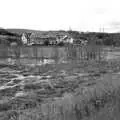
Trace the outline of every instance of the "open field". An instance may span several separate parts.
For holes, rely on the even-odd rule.
[[[119,55],[119,49],[114,49],[113,47],[112,52],[108,53],[109,57],[108,61],[102,60],[104,61],[93,61],[95,60],[87,61],[82,61],[78,62],[74,61],[70,62],[56,64],[50,63],[52,64],[46,64],[39,66],[40,65],[34,66],[22,66],[5,65],[1,65],[0,68],[0,120],[82,120],[80,119],[87,120],[100,120],[102,116],[103,120],[117,119],[119,120],[120,92],[119,93],[120,87],[120,61],[119,57],[114,57]]]

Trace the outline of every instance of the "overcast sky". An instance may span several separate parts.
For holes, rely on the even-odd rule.
[[[22,28],[26,29],[47,30],[68,30],[70,27],[72,30],[85,31],[97,31],[95,32],[102,31],[104,27],[104,32],[120,32],[120,7],[119,0],[1,0],[0,3],[0,27],[9,28]]]

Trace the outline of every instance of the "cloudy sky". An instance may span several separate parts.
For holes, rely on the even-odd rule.
[[[103,31],[103,27],[105,32],[120,32],[120,7],[119,0],[1,0],[0,3],[0,27],[9,28],[22,28],[26,29],[47,30],[68,30],[70,27],[72,30],[85,31],[94,31],[98,32],[99,31]]]

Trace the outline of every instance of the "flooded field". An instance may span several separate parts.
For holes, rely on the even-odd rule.
[[[104,60],[108,61],[111,60],[120,60],[120,48],[116,47],[118,48],[106,47],[104,49],[103,47],[104,54],[103,54],[104,56]]]
[[[51,61],[54,62],[59,63],[59,62],[75,60],[78,61],[90,60],[91,59],[99,61],[103,56],[102,53],[102,47],[98,46],[72,46],[54,47],[44,47],[46,46],[38,47],[34,47],[30,46],[32,47],[28,47],[12,48],[0,48],[0,55],[1,61],[4,57],[5,61],[4,61],[6,64],[6,59],[8,63],[14,64],[16,58],[17,62],[19,59],[19,63],[22,64],[33,64],[50,63]]]
[[[17,57],[16,53],[14,53],[16,50],[16,48],[14,52],[14,49],[8,51],[10,52],[6,53],[5,53],[6,57],[4,56],[3,58],[0,54],[0,64],[6,64],[13,65],[17,63],[21,64],[22,65],[27,65],[32,66],[39,65],[39,66],[47,64],[58,64],[65,63],[73,61],[73,60],[79,62],[84,61],[95,60],[93,61],[108,60],[119,59],[120,57],[120,49],[118,48],[113,49],[109,47],[103,47],[91,50],[84,48],[70,48],[62,47],[56,48],[48,47],[47,49],[43,47],[41,48],[24,48],[19,51],[21,51],[18,55]],[[4,52],[6,52],[8,52],[4,49],[3,48]]]
[[[0,69],[0,105],[4,103],[9,105],[12,101],[12,108],[15,104],[16,106],[16,101],[18,101],[21,103],[24,99],[26,101],[25,103],[29,101],[28,98],[33,100],[34,103],[45,103],[48,101],[52,101],[58,99],[62,99],[63,96],[67,93],[72,93],[76,92],[77,88],[84,86],[88,87],[89,86],[96,84],[96,79],[101,75],[102,71],[102,69],[100,74],[99,72],[95,66],[91,65],[90,64],[89,68],[94,68],[96,72],[97,73],[92,73],[92,69],[88,69],[87,63],[86,62],[86,67],[82,64],[77,65],[76,63],[71,65],[70,63],[62,63],[54,66],[51,64],[46,64],[46,65],[42,67],[43,66],[29,67],[16,69],[18,68],[11,66],[2,66]],[[42,68],[42,72],[38,70]],[[0,112],[1,111],[4,109],[0,108]],[[19,100],[20,100],[22,101],[20,102]],[[8,109],[10,109],[9,106]],[[84,67],[85,69],[82,68]],[[104,74],[104,69],[103,72]]]
[[[104,75],[109,75],[114,73],[118,73],[115,75],[119,75],[120,67],[118,69],[118,64],[113,64],[113,66],[109,64],[108,63],[109,60],[113,60],[113,61],[117,59],[119,62],[119,51],[118,48],[116,52],[116,50],[108,50],[104,60],[100,61],[93,61],[95,60],[88,61],[88,60],[76,62],[75,60],[69,60],[61,58],[56,63],[56,59],[32,59],[28,60],[28,58],[23,58],[19,59],[19,62],[22,63],[20,66],[15,66],[16,60],[17,59],[10,58],[0,59],[0,92],[0,113],[7,111],[20,109],[21,110],[34,109],[39,105],[43,105],[51,102],[56,101],[56,103],[62,100],[67,99],[72,96],[75,96],[85,94],[88,88],[92,88],[96,86],[98,82],[104,80]]]
[[[29,95],[29,91],[31,94],[31,92],[39,90],[39,92],[43,93],[47,92],[45,91],[48,90],[54,92],[52,93],[59,96],[60,93],[67,90],[72,92],[72,89],[74,92],[74,87],[77,88],[79,84],[77,83],[80,83],[81,84],[86,82],[86,79],[84,82],[83,78],[88,79],[89,74],[88,71],[90,68],[85,72],[84,69],[86,68],[83,66],[81,67],[79,72],[78,72],[78,68],[73,68],[77,70],[71,73],[67,70],[65,70],[67,67],[72,71],[72,68],[69,67],[69,65],[72,66],[67,60],[61,59],[59,61],[57,65],[56,62],[54,59],[41,59],[43,60],[37,59],[39,60],[33,59],[22,58],[19,60],[22,65],[29,66],[31,70],[27,71],[26,72],[24,68],[21,72],[21,70],[17,70],[9,68],[10,67],[4,67],[0,69],[0,79],[1,77],[0,84],[0,91],[5,94],[3,98],[3,94],[0,94],[1,98],[1,100],[6,96],[10,99],[14,99],[17,97],[21,96],[25,96]],[[115,51],[113,52],[109,50],[108,51],[105,58],[106,60],[117,59],[120,57],[120,53],[118,50],[117,52]],[[8,58],[6,59],[0,59],[0,64],[5,63],[9,65],[14,65],[16,61],[16,59]],[[55,73],[55,68],[48,66],[52,66],[55,65],[63,66],[56,72]],[[37,75],[33,74],[36,72],[34,71],[37,71]],[[94,79],[91,84],[94,84]],[[45,69],[46,68],[45,72],[40,72],[43,71]],[[44,94],[42,94],[42,96],[47,96]],[[76,63],[75,63],[76,65],[78,64]],[[81,69],[82,67],[83,69],[83,70]]]

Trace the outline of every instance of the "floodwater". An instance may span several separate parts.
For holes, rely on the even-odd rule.
[[[89,47],[83,46],[84,47],[78,46],[80,47],[73,46],[75,47],[71,47],[67,46],[69,47],[20,47],[19,49],[15,48],[16,49],[10,48],[0,48],[0,54],[1,60],[0,58],[0,63],[3,62],[6,64],[6,63],[13,64],[16,62],[16,59],[19,59],[19,62],[22,64],[28,64],[33,66],[35,64],[40,65],[49,64],[53,64],[57,62],[59,63],[63,62],[67,62],[69,60],[73,59],[77,60],[81,60],[88,59],[88,55],[89,53],[93,53],[95,55],[95,59],[99,59],[99,52],[101,52],[101,48],[99,47],[87,46]],[[2,61],[3,56],[5,59]]]
[[[68,102],[70,103],[71,102],[72,94],[73,92],[77,93],[75,95],[83,94],[87,94],[86,93],[88,87],[93,85],[96,84],[96,80],[100,80],[98,78],[96,79],[95,77],[90,80],[88,79],[89,75],[89,73],[82,72],[78,71],[74,73],[70,73],[66,70],[63,69],[59,71],[55,72],[53,72],[55,71],[50,69],[50,72],[46,71],[48,72],[44,74],[40,74],[34,75],[36,74],[31,74],[32,72],[25,74],[23,73],[24,69],[23,71],[17,70],[15,70],[9,67],[1,67],[0,70],[0,104],[6,103],[11,100],[12,101],[23,98],[27,101],[29,97],[35,99],[36,96],[38,95],[40,99],[42,99],[46,104],[47,100],[54,100],[57,102],[61,102],[58,100],[64,100],[66,107]],[[19,61],[20,63],[21,64],[30,66],[34,68],[35,68],[36,65],[41,67],[47,64],[56,64],[56,62],[59,63],[65,63],[69,62],[66,58],[62,57],[59,57],[59,59],[34,59],[22,58],[17,61],[18,60],[8,57],[10,58],[0,59],[0,64],[6,64],[13,65],[17,62]],[[117,59],[120,57],[120,52],[118,51],[107,51],[104,57],[106,60]],[[70,109],[69,107],[68,105],[68,109]],[[79,89],[79,90],[77,89],[78,87]],[[116,73],[119,74],[120,74],[120,73]]]
[[[20,58],[19,61],[20,64],[24,65],[35,66],[35,65],[39,66],[47,64],[54,64],[55,62],[55,60],[53,59],[42,59],[44,60],[36,59],[32,59],[24,58]],[[17,61],[16,59],[8,58],[7,61],[8,64],[10,64],[14,65]]]
[[[108,60],[120,59],[120,51],[108,51],[106,54],[105,59]]]
[[[79,61],[82,60],[86,59],[87,55],[87,53],[86,48],[80,48],[81,50],[80,52],[79,49],[68,50],[64,47],[55,48],[53,47],[45,47],[39,48],[39,47],[37,48],[21,48],[21,51],[20,58],[16,59],[14,55],[14,51],[11,51],[11,53],[8,53],[14,56],[13,58],[12,56],[10,57],[2,58],[1,56],[0,60],[0,64],[6,64],[13,65],[17,63],[21,64],[22,65],[26,65],[33,66],[33,67],[37,65],[38,66],[49,64],[62,63],[67,63],[71,60],[74,59]],[[120,57],[120,50],[118,48],[114,50],[114,48],[106,47],[100,52],[102,52],[101,56],[104,60],[108,60],[119,59]],[[97,53],[96,55],[96,59],[99,59],[99,55]],[[38,51],[35,51],[36,50]],[[89,53],[89,50],[88,51]]]
[[[63,57],[64,58],[60,58],[56,60],[57,59],[36,59],[22,58],[19,59],[20,64],[26,65],[33,66],[37,65],[38,66],[49,64],[62,63],[68,63],[68,59],[67,59]],[[104,52],[102,57],[105,59],[103,60],[109,60],[120,59],[120,51],[109,51],[104,54]],[[4,63],[14,65],[15,64],[17,60],[16,59],[8,58],[6,59],[0,59],[0,64]]]
[[[29,94],[26,92],[25,94],[24,90],[24,86],[27,85],[29,86],[31,84],[35,85],[39,84],[45,86],[47,85],[48,86],[51,88],[53,88],[53,86],[52,84],[56,81],[54,77],[48,74],[46,75],[29,75],[25,76],[19,72],[22,72],[20,71],[15,70],[8,68],[10,67],[0,68],[0,79],[1,77],[0,84],[0,91],[3,90],[8,89],[12,89],[16,88],[17,89],[14,95],[14,97],[23,96]],[[55,64],[56,62],[57,61],[54,59],[37,59],[39,60],[33,59],[22,58],[18,61],[22,64],[32,66],[38,65],[39,66],[49,64]],[[116,59],[120,58],[120,52],[118,51],[108,51],[106,55],[105,54],[105,59],[107,60]],[[75,79],[76,79],[76,77],[88,76],[88,74],[86,73],[77,73],[71,76],[66,74],[65,70],[64,73],[63,78],[64,76],[66,80]],[[6,58],[8,59],[0,59],[0,64],[11,64],[9,65],[15,64],[16,60],[11,58]],[[62,63],[67,63],[68,61],[63,58],[62,58],[57,62]]]

